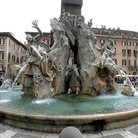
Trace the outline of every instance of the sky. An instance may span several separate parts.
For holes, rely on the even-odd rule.
[[[0,19],[1,17],[0,24],[0,32],[11,32],[13,33],[15,38],[23,43],[26,41],[26,37],[25,32],[29,31],[34,32],[36,32],[35,28],[32,28],[32,21],[37,20],[38,20],[38,25],[42,31],[43,32],[48,32],[51,30],[50,23],[50,19],[55,18],[53,17],[59,18],[61,9],[61,0],[0,0]],[[85,20],[86,24],[92,17],[93,23],[93,27],[101,27],[101,25],[105,25],[107,29],[108,28],[118,28],[118,27],[123,30],[125,30],[138,31],[138,19],[137,15],[138,13],[138,9],[137,0],[83,0],[82,13],[82,14],[85,18]]]

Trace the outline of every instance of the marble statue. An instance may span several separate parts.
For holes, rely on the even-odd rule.
[[[10,79],[5,79],[4,81],[3,79],[2,85],[0,87],[2,89],[6,89],[7,90],[12,88],[12,80]]]
[[[82,15],[75,15],[64,11],[58,19],[54,18],[50,20],[51,30],[51,44],[49,45],[40,40],[43,34],[38,25],[38,21],[33,21],[33,27],[38,30],[38,35],[33,37],[29,34],[26,36],[27,44],[26,46],[29,54],[29,57],[27,63],[23,65],[16,65],[11,69],[11,73],[16,77],[15,82],[17,81],[23,85],[23,90],[24,96],[27,95],[33,96],[39,98],[45,98],[64,93],[69,94],[75,93],[76,95],[83,94],[88,94],[94,96],[107,93],[111,94],[116,92],[116,87],[114,79],[116,74],[126,75],[121,69],[112,59],[111,56],[115,53],[114,42],[113,40],[109,39],[108,43],[101,48],[96,45],[97,39],[95,35],[92,30],[92,19],[86,24]],[[74,57],[74,62],[71,68],[68,70],[68,62],[70,55],[70,51],[73,51]],[[132,84],[128,77],[127,79],[129,90],[129,95],[134,95],[135,89]],[[101,58],[97,56],[96,52],[102,52]]]
[[[68,90],[68,94],[75,92],[77,96],[81,91],[81,81],[79,73],[77,68],[76,65],[72,65],[72,66],[68,73],[66,77],[67,77],[67,79],[66,84],[68,85],[66,85]]]

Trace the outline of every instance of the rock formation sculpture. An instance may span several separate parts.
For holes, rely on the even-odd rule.
[[[80,15],[78,16],[71,14],[67,12],[63,12],[59,19],[55,18],[50,20],[51,30],[51,38],[52,42],[50,46],[40,40],[43,34],[42,33],[38,26],[38,22],[36,21],[33,22],[33,27],[37,29],[39,33],[37,36],[33,37],[31,35],[27,35],[27,48],[30,56],[26,65],[14,66],[12,70],[12,74],[16,76],[16,80],[20,82],[23,86],[23,90],[24,95],[28,95],[33,96],[40,98],[44,98],[53,96],[59,94],[64,93],[71,94],[69,93],[84,94],[88,94],[94,96],[105,93],[111,94],[116,92],[116,88],[114,79],[116,73],[123,75],[125,74],[121,69],[111,58],[115,51],[114,46],[114,41],[109,39],[109,43],[101,48],[99,48],[96,44],[97,39],[91,28],[92,24],[92,19],[87,25],[84,21],[84,17]],[[67,71],[68,60],[69,60],[71,49],[74,54],[74,63],[71,68]],[[129,95],[133,95],[135,91],[133,86],[130,81],[128,81],[130,88]],[[96,55],[97,51],[102,51],[101,58]]]

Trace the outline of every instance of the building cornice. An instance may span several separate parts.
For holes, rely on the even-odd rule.
[[[0,32],[0,36],[5,37],[9,37],[10,38],[19,45],[23,47],[25,49],[26,49],[25,45],[21,42],[16,39],[11,32]]]
[[[29,34],[32,36],[34,36],[38,34],[38,32],[25,32],[26,35]],[[48,32],[43,32],[43,36],[50,36],[50,33]]]

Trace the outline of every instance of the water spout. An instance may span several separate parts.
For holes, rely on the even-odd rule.
[[[26,70],[26,69],[28,65],[29,64],[25,64],[19,71],[12,85],[12,88],[14,86],[21,73],[25,70]]]

